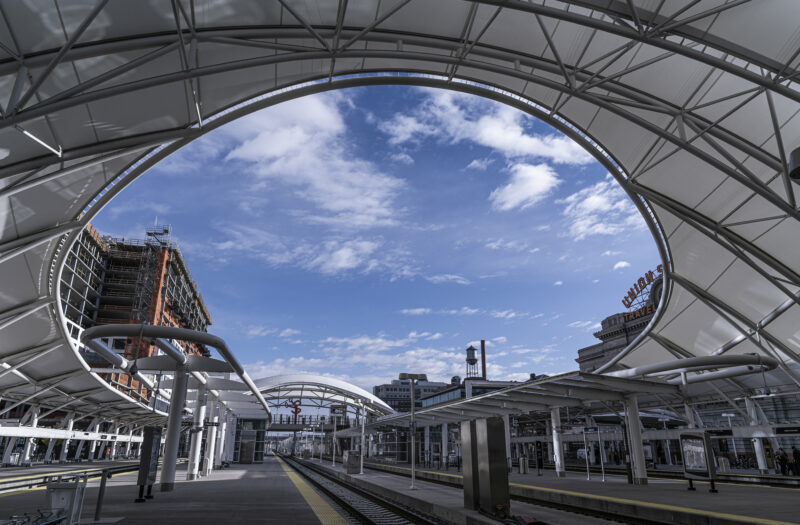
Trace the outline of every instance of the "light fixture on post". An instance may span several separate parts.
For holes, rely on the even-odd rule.
[[[410,380],[411,398],[411,421],[410,425],[411,439],[411,484],[410,489],[415,490],[414,481],[415,483],[415,424],[414,420],[415,408],[415,381],[427,381],[427,374],[421,374],[399,373],[399,380]]]

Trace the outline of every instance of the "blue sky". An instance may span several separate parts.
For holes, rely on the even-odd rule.
[[[482,338],[488,341],[489,376],[493,379],[526,379],[529,373],[557,373],[576,369],[576,349],[597,342],[592,335],[603,317],[624,309],[619,300],[637,277],[659,263],[655,244],[632,203],[602,167],[577,145],[544,123],[517,110],[478,97],[439,90],[405,87],[353,88],[304,98],[263,110],[214,131],[155,166],[114,199],[92,222],[101,233],[140,238],[155,219],[170,225],[212,316],[211,332],[225,338],[253,377],[300,371],[333,375],[367,388],[397,377],[398,372],[427,373],[433,381],[464,374],[464,348]]]

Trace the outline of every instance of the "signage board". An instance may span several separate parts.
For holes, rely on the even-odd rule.
[[[789,427],[775,427],[773,432],[777,435],[789,435],[800,434],[800,427],[796,426]]]
[[[698,433],[682,433],[680,436],[681,450],[683,459],[685,478],[690,480],[694,479],[707,480],[713,480],[716,476],[713,451],[708,432],[700,432]]]
[[[622,303],[626,308],[630,308],[637,303],[637,299],[647,288],[651,284],[655,281],[657,277],[653,271],[649,271],[637,280],[622,299]],[[660,277],[663,272],[663,265],[658,264],[656,271]]]
[[[158,465],[159,453],[163,428],[159,426],[144,426],[143,437],[141,447],[140,464],[137,484],[141,486],[155,484]]]
[[[583,431],[585,434],[592,433],[597,433],[599,432],[599,428],[596,426],[592,427],[585,427],[584,426]]]
[[[733,435],[732,429],[720,429],[716,430],[707,430],[707,432],[710,436],[715,437],[732,437]]]

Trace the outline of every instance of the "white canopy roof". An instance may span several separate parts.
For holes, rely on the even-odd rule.
[[[88,412],[96,407],[109,416],[147,417],[148,412],[92,374],[68,341],[58,311],[58,282],[63,259],[79,230],[117,193],[154,163],[202,134],[246,113],[304,94],[348,86],[386,83],[437,86],[481,94],[516,106],[541,117],[581,142],[608,167],[642,212],[660,250],[666,272],[665,297],[650,329],[621,354],[618,365],[632,367],[681,357],[753,352],[776,356],[783,364],[800,360],[800,271],[797,187],[787,174],[787,154],[800,145],[800,92],[797,85],[799,3],[790,1],[588,0],[569,1],[361,0],[197,1],[43,0],[35,2],[5,2],[0,9],[0,356],[0,397],[32,400],[50,408],[65,403]],[[784,365],[767,376],[772,384],[795,389],[797,374]],[[751,388],[744,383],[725,380],[718,387],[728,391]],[[42,144],[62,153],[60,159]]]

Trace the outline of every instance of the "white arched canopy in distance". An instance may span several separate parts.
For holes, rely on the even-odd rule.
[[[53,408],[67,404],[76,410],[101,410],[106,417],[148,418],[149,411],[93,374],[68,339],[57,293],[63,258],[82,227],[117,193],[154,163],[209,130],[262,107],[321,90],[381,83],[430,85],[472,92],[510,103],[544,119],[576,139],[604,163],[644,214],[661,254],[666,283],[662,303],[648,330],[621,353],[615,366],[634,367],[685,357],[749,353],[774,356],[781,365],[764,379],[778,389],[794,389],[800,381],[790,366],[800,361],[800,257],[796,182],[789,177],[788,155],[800,145],[800,93],[796,80],[800,51],[795,33],[800,4],[792,1],[586,0],[563,1],[479,0],[239,0],[235,1],[165,0],[147,2],[44,0],[0,3],[0,396]],[[739,393],[758,386],[760,379],[721,380],[716,388]]]
[[[370,416],[382,416],[394,413],[392,409],[382,400],[356,385],[334,378],[312,374],[285,374],[258,379],[254,381],[265,400],[273,407],[278,408],[288,401],[300,400],[302,405],[320,408],[327,408],[333,405],[346,405],[355,411],[362,408]]]

